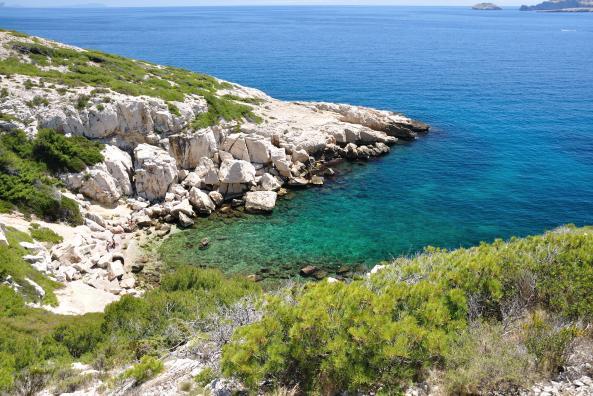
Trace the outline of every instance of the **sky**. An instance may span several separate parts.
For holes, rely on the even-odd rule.
[[[198,6],[202,5],[213,6],[219,5],[223,6],[234,5],[309,5],[313,4],[318,5],[334,4],[363,5],[431,5],[435,6],[470,5],[486,0],[366,0],[368,1],[360,0],[0,0],[0,3],[4,2],[8,6],[37,7],[77,6],[90,3],[101,4],[112,7],[136,7],[159,6]],[[521,1],[513,0],[492,0],[497,4],[503,6],[512,6],[519,5]],[[523,0],[527,3],[535,3],[540,1]]]

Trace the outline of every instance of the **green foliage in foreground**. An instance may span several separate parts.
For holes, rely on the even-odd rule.
[[[0,59],[0,74],[5,75],[17,74],[40,77],[49,82],[74,87],[84,85],[98,87],[96,91],[108,89],[124,94],[136,96],[144,95],[160,98],[168,102],[183,101],[188,94],[197,94],[205,97],[209,106],[209,111],[198,116],[193,125],[196,129],[218,124],[223,119],[230,121],[240,121],[247,118],[257,122],[259,118],[254,115],[250,106],[239,103],[259,104],[258,100],[243,99],[233,96],[216,97],[217,90],[230,87],[228,83],[223,83],[210,76],[172,67],[164,67],[141,61],[137,61],[118,56],[95,51],[78,51],[66,48],[54,47],[22,41],[12,41],[8,46],[31,59],[33,63],[25,63],[17,58]],[[84,95],[77,99],[76,108],[81,109],[86,107],[89,98]],[[68,66],[68,72],[63,73],[56,70],[47,69],[48,66]],[[179,109],[169,102],[169,109],[174,115],[179,115]],[[43,97],[31,102],[31,106],[44,105]]]
[[[264,379],[276,385],[298,385],[304,391],[331,394],[341,391],[372,391],[380,389],[395,393],[410,382],[425,377],[428,368],[446,368],[452,346],[466,333],[469,325],[478,321],[489,323],[507,323],[529,311],[541,309],[566,321],[592,321],[593,314],[593,228],[566,227],[545,235],[481,245],[473,248],[450,251],[431,248],[418,257],[397,259],[391,266],[367,280],[356,281],[346,285],[325,283],[307,286],[293,296],[270,297],[263,320],[237,331],[231,343],[224,348],[223,369],[226,374],[238,377],[254,388]],[[575,336],[575,331],[568,327],[563,333],[554,333],[536,324],[522,336],[527,340],[532,339],[537,347],[524,340],[530,353],[540,370],[556,369],[561,359],[557,359]],[[505,358],[512,359],[513,352],[503,350]],[[518,361],[517,371],[525,363]],[[452,365],[456,371],[465,368]]]
[[[21,242],[32,242],[32,239],[26,234],[8,227],[6,234],[9,244],[8,246],[0,245],[0,283],[6,280],[9,276],[22,287],[20,292],[27,300],[36,302],[38,299],[35,289],[30,283],[25,280],[27,278],[33,281],[42,287],[46,293],[43,302],[47,304],[53,304],[58,303],[52,291],[59,287],[59,283],[50,280],[34,269],[22,257],[30,253],[18,244]],[[6,309],[11,309],[7,306]]]
[[[103,160],[101,152],[102,146],[83,137],[67,137],[52,130],[45,129],[39,131],[35,139],[30,140],[23,131],[15,130],[0,135],[0,201],[14,205],[26,213],[33,213],[50,221],[64,220],[74,225],[82,224],[82,218],[77,204],[72,200],[64,196],[59,192],[60,182],[51,175],[64,171],[78,172],[82,170],[88,165],[93,165]]]
[[[241,278],[226,278],[218,271],[193,268],[182,268],[177,272],[163,276],[161,288],[147,292],[143,299],[127,296],[109,306],[104,314],[95,314],[76,317],[54,315],[46,311],[26,307],[21,296],[5,286],[0,286],[0,365],[0,392],[14,390],[15,383],[34,378],[43,385],[55,380],[71,362],[78,360],[92,364],[99,369],[105,369],[140,361],[123,376],[141,383],[160,371],[161,363],[154,358],[186,342],[190,335],[201,331],[201,320],[221,308],[232,304],[242,297],[260,292],[256,285]]]
[[[33,394],[41,389],[47,381],[70,364],[73,360],[66,344],[59,341],[53,333],[61,326],[70,328],[82,335],[90,333],[90,329],[97,329],[100,322],[101,314],[91,314],[80,317],[55,315],[44,310],[27,307],[22,297],[7,286],[0,286],[0,393],[4,391],[10,394],[16,386]]]

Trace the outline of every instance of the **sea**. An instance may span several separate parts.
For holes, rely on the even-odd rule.
[[[173,265],[186,264],[217,267],[228,273],[251,273],[264,268],[296,274],[301,266],[310,264],[331,269],[345,265],[369,267],[401,255],[413,255],[430,246],[452,249],[490,241],[541,233],[566,224],[593,225],[593,13],[530,13],[508,8],[501,11],[476,11],[463,7],[410,7],[324,6],[244,7],[53,9],[0,8],[0,26],[72,44],[205,73],[262,90],[279,99],[342,102],[402,112],[432,125],[431,133],[411,143],[394,147],[390,155],[365,163],[346,163],[338,167],[339,176],[322,187],[295,192],[280,202],[272,215],[200,220],[194,229],[175,234],[161,249],[165,261]],[[199,240],[208,236],[211,247],[200,251]]]

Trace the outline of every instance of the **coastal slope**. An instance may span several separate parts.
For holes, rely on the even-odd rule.
[[[29,223],[17,213],[34,213],[43,226],[62,234],[64,241],[47,250],[41,246],[31,247],[31,261],[39,271],[60,282],[73,283],[78,291],[88,287],[113,295],[138,294],[137,274],[143,267],[140,245],[145,244],[145,232],[165,238],[172,226],[191,227],[196,216],[207,216],[216,211],[244,210],[255,213],[267,213],[273,210],[278,197],[285,194],[287,189],[321,184],[334,173],[329,164],[338,159],[363,160],[386,154],[394,144],[413,140],[429,130],[429,126],[398,113],[342,104],[279,101],[258,90],[237,85],[205,75],[79,48],[19,33],[2,31],[0,35],[0,128],[4,150],[11,153],[12,163],[5,169],[22,169],[5,182],[0,199],[13,213],[0,215],[0,221],[9,227],[22,222],[21,231],[26,231]],[[41,185],[42,205],[32,199],[31,180]],[[71,227],[55,226],[55,220],[69,223]],[[66,290],[62,296],[74,296],[76,291]],[[31,151],[24,153],[20,146],[31,146]],[[106,296],[104,303],[112,302],[112,297]],[[78,313],[73,307],[67,313]]]

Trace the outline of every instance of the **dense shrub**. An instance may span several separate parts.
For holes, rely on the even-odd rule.
[[[82,224],[82,218],[76,202],[62,195],[59,190],[60,182],[52,176],[52,172],[65,171],[79,171],[102,160],[101,145],[90,141],[83,137],[67,137],[52,130],[40,130],[35,140],[30,140],[23,131],[15,130],[0,135],[0,200],[5,207],[9,203],[16,206],[26,213],[33,213],[50,221],[66,221],[73,225]]]
[[[102,148],[102,144],[91,141],[81,136],[67,137],[53,130],[47,129],[42,129],[38,133],[33,143],[33,155],[37,160],[46,164],[51,171],[58,172],[66,171],[73,172],[80,172],[85,169],[87,165],[93,165],[102,161],[103,157],[101,152]]]
[[[355,281],[348,285],[324,283],[307,287],[290,298],[270,297],[263,319],[236,332],[232,342],[223,349],[223,371],[227,374],[237,376],[254,388],[264,379],[278,385],[299,385],[300,389],[330,394],[341,391],[369,391],[380,389],[396,392],[409,381],[424,377],[426,367],[442,367],[452,347],[472,321],[490,321],[497,323],[513,321],[536,309],[543,309],[566,321],[576,320],[591,321],[593,314],[593,235],[591,228],[565,227],[544,235],[489,244],[484,243],[477,247],[452,251],[430,248],[423,254],[411,259],[399,258],[389,267],[367,280]],[[526,347],[535,358],[538,372],[556,370],[576,331],[570,325],[544,329],[536,321],[529,328]],[[478,383],[453,383],[456,388],[486,386],[478,378],[494,367],[494,359],[483,354],[482,361],[460,363],[463,370],[474,373]],[[510,372],[501,372],[499,377],[492,375],[489,384],[503,382],[514,383],[518,376],[519,366],[509,366]],[[503,349],[496,352],[506,359],[511,359],[513,352]],[[471,339],[464,344],[464,348],[476,349]]]

